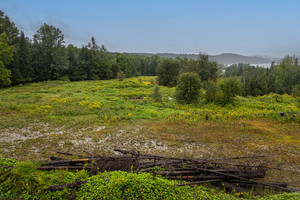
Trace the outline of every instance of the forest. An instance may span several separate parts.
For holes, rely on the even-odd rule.
[[[217,91],[220,86],[220,81],[226,82],[230,77],[236,77],[233,85],[236,87],[235,93],[244,96],[254,96],[263,95],[271,93],[300,95],[300,66],[298,60],[295,56],[287,56],[283,58],[279,64],[274,64],[269,68],[255,67],[248,64],[234,64],[227,68],[222,68],[220,64],[208,60],[208,55],[203,54],[199,54],[198,59],[177,58],[173,59],[169,58],[164,58],[154,55],[150,56],[134,55],[123,53],[111,52],[106,49],[104,45],[98,46],[96,40],[93,36],[90,42],[80,48],[70,44],[68,46],[64,45],[64,35],[60,29],[45,23],[40,27],[31,39],[25,36],[24,32],[20,31],[10,19],[1,10],[0,15],[0,43],[1,41],[0,58],[0,87],[4,87],[31,82],[54,80],[68,80],[73,81],[119,79],[141,76],[157,76],[158,84],[171,87],[176,86],[180,74],[188,72],[198,73],[202,88],[206,88],[210,96],[206,98],[214,101],[217,97]]]

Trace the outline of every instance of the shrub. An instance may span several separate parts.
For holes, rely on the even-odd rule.
[[[99,76],[97,75],[92,75],[91,79],[94,80],[100,80]]]
[[[187,104],[191,103],[195,103],[199,100],[201,84],[200,78],[198,74],[196,73],[185,73],[181,74],[178,81],[178,85],[176,89],[176,98],[179,103],[187,103]]]
[[[161,101],[162,97],[161,93],[158,91],[160,90],[159,86],[156,86],[153,91],[152,95],[152,99],[154,99],[156,101]]]
[[[217,103],[222,104],[220,105],[232,104],[236,95],[240,94],[241,90],[241,83],[239,79],[235,76],[233,77],[231,77],[220,80],[219,85],[220,90],[218,91],[216,99]]]
[[[212,102],[216,100],[217,90],[218,90],[216,82],[212,81],[207,81],[204,83],[205,93],[205,100],[208,102]]]
[[[120,70],[117,74],[117,78],[119,81],[123,81],[125,78],[125,74],[121,71]]]
[[[170,58],[165,58],[160,60],[157,70],[157,80],[160,86],[161,85],[168,86],[170,87],[175,86],[177,82],[177,78],[179,74],[180,69],[180,65],[178,61]]]
[[[300,84],[294,86],[292,91],[292,95],[296,97],[300,97]]]
[[[226,194],[222,191],[216,189],[206,188],[202,186],[196,186],[192,187],[188,186],[177,187],[178,181],[172,180],[168,180],[158,175],[154,176],[149,173],[129,173],[121,171],[104,172],[97,175],[91,176],[84,170],[74,172],[57,170],[47,171],[43,171],[37,170],[38,165],[28,162],[18,162],[13,160],[0,157],[0,165],[14,166],[14,168],[0,168],[0,199],[37,199],[41,200],[56,199],[64,200],[65,199],[152,199],[235,199],[234,196]],[[76,182],[77,181],[87,181],[87,184],[82,184],[79,188],[75,189],[66,188],[62,190],[52,191],[48,189],[50,186],[59,185]]]
[[[70,78],[67,76],[63,76],[59,79],[62,81],[65,81],[70,82]]]

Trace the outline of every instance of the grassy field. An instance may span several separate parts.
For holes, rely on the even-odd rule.
[[[136,150],[147,153],[154,153],[185,157],[222,158],[238,156],[260,155],[267,156],[262,160],[252,160],[256,164],[263,164],[282,168],[281,171],[271,169],[265,180],[288,181],[291,187],[299,187],[300,183],[300,100],[288,95],[271,94],[266,96],[245,98],[238,97],[235,104],[223,107],[215,104],[207,104],[203,101],[196,105],[179,105],[174,99],[175,88],[160,87],[160,91],[163,97],[159,102],[154,101],[151,96],[154,88],[155,77],[139,77],[120,81],[116,80],[72,82],[55,81],[26,84],[0,90],[0,156],[25,160],[35,160],[46,159],[56,151],[76,152],[81,154],[85,151],[95,154],[113,154],[113,148],[120,148]],[[280,112],[286,113],[281,117]]]

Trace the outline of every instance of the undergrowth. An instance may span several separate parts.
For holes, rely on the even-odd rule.
[[[236,98],[234,105],[221,106],[214,103],[208,103],[203,99],[196,104],[184,105],[180,105],[174,100],[175,92],[175,88],[170,88],[161,86],[160,91],[162,98],[158,100],[152,98],[155,85],[151,84],[156,77],[141,77],[127,79],[121,82],[117,80],[85,81],[79,82],[72,82],[56,81],[33,83],[0,90],[0,113],[3,115],[0,118],[0,128],[15,127],[23,121],[41,121],[70,127],[77,126],[85,126],[92,123],[115,124],[126,121],[141,120],[145,119],[150,120],[164,119],[169,121],[184,120],[190,123],[196,123],[203,120],[218,121],[241,119],[267,119],[295,123],[300,123],[300,100],[288,95],[271,94],[259,97],[251,97],[247,98],[241,97]],[[12,124],[11,117],[19,119],[17,123],[15,119]]]
[[[74,172],[54,170],[52,171],[39,171],[36,164],[29,162],[18,162],[14,160],[5,158],[0,158],[0,165],[11,166],[14,168],[0,168],[0,199],[88,199],[237,199],[241,199],[241,194],[228,194],[221,190],[210,187],[198,186],[186,186],[180,187],[175,185],[179,181],[168,180],[160,176],[154,176],[149,173],[129,173],[121,171],[103,172],[90,177],[88,172],[84,170]],[[54,185],[60,185],[76,181],[87,181],[87,183],[82,185],[76,190],[67,188],[57,191],[51,191],[47,188]],[[293,193],[287,194],[286,193],[263,197],[264,200],[275,199],[296,199],[300,197],[300,193]],[[256,198],[253,196],[247,195],[243,198]]]

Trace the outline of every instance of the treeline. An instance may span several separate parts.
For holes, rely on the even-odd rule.
[[[232,65],[228,68],[226,68],[225,77],[236,76],[240,78],[242,85],[242,95],[247,96],[254,96],[263,95],[271,93],[286,94],[293,94],[296,96],[300,96],[300,66],[298,60],[295,56],[286,56],[280,63],[276,65],[272,64],[270,68],[255,67],[248,64],[244,64]]]
[[[127,77],[140,76],[157,76],[157,81],[159,85],[163,85],[171,87],[176,86],[183,88],[188,91],[188,88],[177,84],[193,84],[185,80],[192,79],[201,85],[194,88],[202,88],[205,92],[205,97],[207,101],[216,101],[223,98],[222,102],[230,102],[233,96],[237,94],[247,96],[253,96],[262,95],[270,93],[289,94],[300,96],[300,66],[296,57],[286,56],[277,66],[273,63],[270,69],[266,68],[256,67],[245,64],[232,65],[223,72],[218,66],[217,62],[209,61],[208,55],[200,54],[197,59],[178,58],[161,58],[155,55],[150,57],[121,53],[114,53],[107,50],[104,45],[99,46],[93,36],[90,42],[80,48],[71,45],[65,46],[64,35],[60,29],[47,24],[43,24],[34,35],[32,40],[26,37],[24,32],[20,31],[11,20],[0,10],[0,87],[4,87],[21,83],[52,80],[69,80],[73,81],[92,80],[101,80],[118,78],[121,80]],[[182,93],[184,95],[194,95]]]
[[[171,86],[177,86],[176,91],[176,97],[178,102],[189,103],[197,102],[201,98],[206,100],[206,102],[214,102],[223,105],[233,103],[235,95],[250,96],[254,96],[263,95],[271,93],[286,94],[291,94],[295,96],[300,96],[300,66],[296,57],[286,56],[280,63],[276,65],[273,62],[270,68],[266,68],[251,66],[248,64],[231,65],[231,66],[222,70],[216,62],[209,61],[208,55],[200,54],[198,59],[165,59],[159,63],[157,70],[157,80],[160,85]]]
[[[158,56],[144,57],[146,56],[138,56],[122,53],[112,53],[107,50],[104,45],[98,46],[94,36],[87,45],[83,45],[81,49],[72,45],[64,46],[64,35],[60,29],[47,24],[43,24],[31,40],[25,36],[24,32],[20,31],[11,20],[0,11],[0,64],[0,87],[28,82],[52,80],[69,80],[74,81],[89,80],[108,79],[137,76],[141,75],[150,76],[155,76],[159,58]]]

